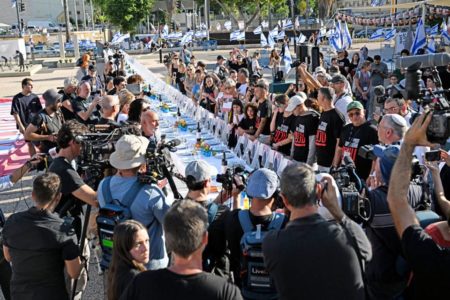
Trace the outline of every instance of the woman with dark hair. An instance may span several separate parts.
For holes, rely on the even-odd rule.
[[[145,265],[149,260],[149,237],[146,228],[140,223],[134,220],[128,220],[117,225],[114,230],[113,241],[113,249],[112,258],[108,274],[108,286],[107,291],[108,300],[118,300],[121,294],[136,275],[146,270]]]
[[[141,114],[149,109],[149,105],[147,101],[143,99],[137,99],[133,101],[132,101],[129,106],[128,117],[128,121],[129,123],[133,123],[140,124],[141,120]]]
[[[107,93],[111,91],[114,87],[113,81],[114,77],[110,76],[109,76],[105,78],[105,92]]]
[[[357,71],[360,60],[360,56],[359,53],[355,52],[352,56],[351,63],[350,61],[349,72],[352,79],[356,72]]]
[[[219,91],[216,85],[215,85],[213,77],[209,75],[206,75],[204,79],[201,95],[200,97],[201,99],[199,103],[200,106],[206,109],[212,113],[215,113],[216,99],[218,95]]]
[[[228,125],[230,129],[230,133],[228,141],[228,146],[233,149],[236,145],[237,141],[237,136],[238,136],[236,131],[242,119],[244,118],[243,107],[242,101],[238,100],[240,99],[236,99],[232,101],[232,109],[230,112],[229,116]]]
[[[256,104],[254,103],[248,103],[245,107],[244,114],[244,118],[239,122],[238,129],[238,136],[246,134],[253,135],[256,131],[256,118],[258,109]]]

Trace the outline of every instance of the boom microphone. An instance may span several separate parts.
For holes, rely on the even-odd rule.
[[[403,57],[397,58],[396,63],[396,68],[401,69],[407,68],[415,63],[420,62],[421,64],[420,68],[425,68],[439,66],[444,66],[450,63],[450,53],[440,53],[438,54],[417,55],[415,56]]]

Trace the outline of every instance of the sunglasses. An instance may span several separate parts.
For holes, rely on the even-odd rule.
[[[361,112],[359,111],[354,112],[348,113],[349,118],[352,118],[354,116],[360,116],[361,114]]]

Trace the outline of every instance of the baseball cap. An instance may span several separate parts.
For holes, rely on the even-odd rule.
[[[186,167],[185,170],[185,177],[191,176],[194,178],[195,182],[201,182],[212,178],[212,177],[217,175],[217,170],[211,165],[204,160],[198,160],[190,162]]]
[[[400,150],[400,145],[391,145],[387,146],[375,145],[373,149],[374,155],[381,159],[379,161],[381,173],[383,180],[386,184],[389,183],[390,178],[392,169],[399,154]]]
[[[96,71],[96,67],[93,65],[89,65],[88,70],[91,71]]]
[[[273,196],[279,184],[278,177],[275,172],[269,169],[265,168],[261,168],[252,173],[248,180],[247,186],[246,188],[246,192],[248,196],[254,198],[267,199]]]
[[[338,75],[334,75],[331,81],[333,83],[337,83],[344,82],[346,81],[345,77],[341,74],[336,74]]]
[[[316,67],[315,71],[316,75],[318,73],[322,73],[326,74],[326,71],[324,67],[320,66]]]
[[[354,101],[350,102],[347,106],[347,112],[349,112],[351,110],[356,109],[363,110],[364,108],[362,104],[358,101]]]
[[[145,163],[145,155],[147,147],[149,143],[148,139],[142,136],[128,135],[124,135],[119,139],[115,145],[115,151],[111,155],[109,159],[110,164],[115,168],[121,170],[130,169],[138,167]]]
[[[218,55],[217,58],[217,60],[221,60],[225,59],[222,55]]]
[[[306,100],[307,97],[305,93],[301,92],[296,95],[290,98],[288,104],[288,105],[285,110],[285,111],[290,112],[294,110],[298,105],[303,104]]]
[[[46,105],[52,105],[61,100],[63,96],[61,95],[63,94],[56,93],[58,92],[54,89],[48,89],[42,95],[45,101]]]

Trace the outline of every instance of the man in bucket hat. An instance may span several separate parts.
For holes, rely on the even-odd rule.
[[[119,201],[123,200],[126,195],[138,181],[138,172],[145,163],[145,154],[149,141],[146,137],[131,135],[124,135],[119,139],[115,145],[115,150],[111,155],[109,159],[111,165],[118,170],[116,175],[104,178],[100,183],[97,191],[99,206],[103,207],[114,200]],[[161,189],[156,184],[148,184],[140,183],[140,188],[133,200],[122,204],[128,208],[131,214],[131,218],[142,223],[147,228],[150,239],[150,256],[149,269],[159,269],[167,267],[168,263],[168,258],[165,245],[162,225],[164,216],[171,205],[172,200],[165,196]],[[107,189],[109,189],[111,195],[110,199],[107,199]]]

